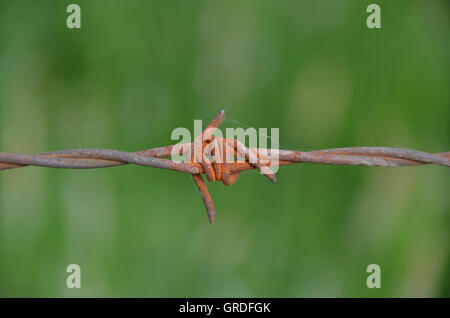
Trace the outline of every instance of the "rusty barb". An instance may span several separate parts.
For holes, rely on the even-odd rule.
[[[79,149],[58,151],[32,155],[0,152],[0,170],[12,169],[27,166],[35,166],[71,169],[85,169],[110,167],[131,164],[177,171],[191,174],[199,190],[205,205],[210,223],[214,221],[216,213],[211,197],[202,175],[204,173],[210,182],[221,181],[226,185],[232,185],[237,179],[241,171],[253,169],[259,169],[271,182],[276,182],[275,175],[269,167],[275,164],[281,166],[304,162],[324,164],[381,167],[395,167],[431,164],[450,167],[450,152],[432,154],[408,149],[380,147],[362,147],[327,149],[307,152],[287,150],[277,150],[276,160],[268,149],[254,148],[248,148],[237,140],[215,137],[211,132],[223,122],[225,113],[222,109],[200,135],[195,138],[194,142],[182,144],[179,151],[173,148],[181,145],[173,145],[151,149],[133,153],[104,149]],[[165,158],[171,157],[172,151],[189,156],[190,160],[183,162],[179,162]],[[231,154],[236,158],[243,155],[244,160],[225,160],[226,155]],[[216,160],[211,159],[212,154]]]

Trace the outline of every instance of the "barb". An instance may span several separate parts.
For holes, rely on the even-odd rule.
[[[271,182],[276,182],[275,174],[271,172],[267,162],[275,161],[281,166],[299,163],[308,163],[379,167],[392,167],[413,166],[431,164],[450,167],[450,152],[432,154],[408,149],[381,147],[365,147],[339,148],[304,152],[289,150],[278,150],[278,155],[276,159],[271,154],[269,149],[255,148],[248,148],[236,139],[217,138],[212,135],[212,131],[220,126],[224,119],[225,114],[223,109],[193,142],[182,145],[180,154],[187,154],[190,162],[177,162],[167,159],[171,155],[174,145],[162,147],[131,153],[114,150],[102,149],[83,149],[65,150],[32,155],[0,152],[0,170],[4,170],[30,166],[70,169],[87,169],[113,167],[129,164],[172,170],[191,174],[199,190],[205,205],[210,223],[214,221],[216,213],[209,191],[201,175],[206,174],[208,181],[221,181],[226,185],[232,185],[237,179],[241,171],[253,169],[259,169]],[[230,163],[225,160],[229,154],[235,157],[239,155],[245,157],[245,162],[234,162]],[[223,160],[209,160],[210,155]]]

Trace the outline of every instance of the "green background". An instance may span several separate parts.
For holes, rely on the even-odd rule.
[[[99,1],[75,0],[81,7],[82,29],[66,28],[68,1],[0,1],[0,151],[30,153],[89,147],[136,151],[173,143],[169,136],[175,127],[193,128],[193,119],[211,120],[222,107],[227,113],[223,127],[279,127],[281,148],[304,150],[352,146],[394,146],[433,152],[450,151],[449,134],[450,6],[448,1],[376,1],[381,7],[382,29],[368,29],[366,7],[373,1],[235,1]],[[274,297],[385,297],[450,296],[450,199],[449,169],[444,167],[376,168],[302,164],[280,168],[277,185],[271,183],[255,171],[245,172],[231,188],[219,183],[208,184],[218,213],[215,223],[210,226],[200,197],[191,177],[175,172],[135,166],[79,171],[30,167],[0,172],[0,296],[85,297],[269,296]],[[66,288],[66,266],[73,263],[81,265],[81,289]],[[366,267],[373,263],[381,265],[381,289],[366,288]]]

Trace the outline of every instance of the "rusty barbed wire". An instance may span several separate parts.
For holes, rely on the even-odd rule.
[[[378,147],[359,147],[339,148],[311,151],[279,150],[275,160],[270,149],[254,148],[248,148],[236,139],[229,139],[213,136],[211,131],[220,126],[226,113],[222,110],[193,142],[179,145],[170,145],[132,153],[106,149],[78,149],[57,151],[33,155],[0,152],[0,170],[4,170],[30,166],[70,169],[87,169],[111,167],[130,164],[172,170],[191,174],[204,202],[210,223],[214,221],[216,213],[211,196],[201,174],[205,174],[209,182],[221,181],[226,185],[232,185],[243,170],[258,169],[272,182],[276,182],[275,175],[269,167],[274,160],[280,166],[298,163],[308,163],[379,167],[400,167],[432,164],[450,167],[450,152],[439,153],[435,154],[400,148]],[[187,154],[191,159],[187,162],[178,162],[164,158],[170,157],[175,146],[180,146],[179,155]],[[231,153],[235,157],[242,156],[245,160],[241,162],[228,162],[225,155]],[[211,161],[209,154],[215,155],[216,150],[221,153],[217,156],[223,160]]]

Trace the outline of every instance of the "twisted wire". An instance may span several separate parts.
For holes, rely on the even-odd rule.
[[[275,175],[263,160],[275,160],[272,155],[267,155],[270,150],[258,148],[248,148],[235,139],[217,138],[212,135],[212,131],[220,126],[224,119],[224,111],[221,111],[192,143],[182,144],[180,154],[187,154],[191,161],[185,162],[178,162],[167,159],[171,156],[174,145],[165,146],[132,153],[107,149],[77,149],[49,152],[34,155],[0,152],[0,170],[6,170],[29,166],[69,169],[87,169],[113,167],[129,164],[172,170],[191,174],[199,190],[205,205],[210,223],[214,221],[216,213],[209,191],[201,175],[206,174],[208,181],[221,181],[226,185],[232,185],[243,170],[258,169],[272,182],[276,182]],[[291,150],[278,150],[277,164],[281,166],[299,163],[306,163],[378,167],[398,167],[424,165],[432,164],[442,166],[450,167],[450,152],[432,153],[400,148],[380,147],[347,147],[304,152]],[[226,152],[236,157],[240,155],[245,158],[245,162],[226,162]],[[219,162],[209,160],[209,155],[215,155],[216,150],[222,153],[217,156],[223,160]],[[219,147],[211,147],[213,143]]]

